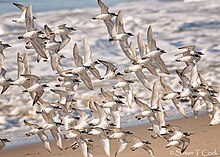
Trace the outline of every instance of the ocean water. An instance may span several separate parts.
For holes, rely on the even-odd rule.
[[[32,4],[33,10],[35,12],[42,12],[56,10],[56,11],[61,10],[67,10],[84,8],[88,8],[97,7],[97,0],[19,0],[15,1],[9,0],[0,0],[0,14],[19,11],[18,10],[18,8],[12,4],[14,2],[26,5]],[[128,2],[134,1],[135,0],[105,0],[104,2],[109,6],[111,6],[119,3]],[[141,0],[137,0],[135,1],[140,1]]]
[[[146,39],[146,28],[151,24],[158,45],[169,53],[162,56],[171,74],[170,76],[164,76],[173,89],[179,90],[177,83],[179,80],[175,74],[175,70],[183,68],[184,66],[176,63],[174,55],[178,52],[178,47],[189,44],[195,44],[197,50],[202,51],[205,55],[200,62],[199,69],[206,80],[211,84],[219,84],[220,74],[219,54],[220,50],[220,40],[219,36],[220,32],[220,5],[219,0],[215,0],[184,3],[184,0],[119,0],[105,0],[106,4],[110,6],[110,10],[117,11],[122,10],[124,14],[125,29],[134,34],[141,32],[144,39]],[[63,63],[66,69],[72,67],[72,48],[74,43],[78,43],[81,47],[83,37],[87,36],[91,48],[93,52],[94,59],[112,60],[119,68],[119,70],[124,69],[129,63],[129,61],[120,49],[117,44],[112,44],[108,42],[108,35],[104,24],[100,21],[91,20],[91,17],[99,13],[99,8],[96,0],[35,0],[29,1],[21,0],[16,2],[27,5],[32,3],[34,12],[37,14],[36,26],[41,30],[46,23],[51,27],[64,23],[77,28],[75,33],[70,34],[71,41],[61,52],[66,58]],[[13,23],[12,19],[19,16],[19,10],[14,6],[10,0],[4,1],[0,0],[0,40],[13,46],[13,47],[4,51],[5,57],[4,64],[8,72],[7,76],[16,80],[17,73],[16,54],[18,51],[22,53],[26,51],[29,55],[31,69],[33,74],[38,74],[42,82],[48,82],[51,88],[57,83],[53,78],[57,75],[48,67],[48,63],[36,63],[36,55],[34,51],[24,49],[24,41],[18,40],[17,36],[24,33],[24,25]],[[24,132],[31,129],[23,125],[23,119],[42,121],[40,117],[33,117],[32,101],[28,94],[25,95],[19,87],[11,87],[2,95],[0,95],[0,130],[1,136],[10,138],[12,141],[8,146],[14,146],[18,144],[27,144],[36,140],[36,136],[32,139],[25,137]],[[148,120],[140,121],[136,121],[134,117],[140,110],[132,110],[125,108],[121,114],[123,127],[146,124]],[[102,82],[94,80],[95,91],[87,91],[85,87],[81,86],[79,92],[76,96],[76,99],[88,99],[89,96],[97,95],[101,86],[108,90],[112,84],[104,81]],[[149,103],[149,99],[150,93],[137,81],[136,76],[132,74],[128,78],[134,79],[137,82],[131,87],[135,95]],[[181,116],[171,102],[165,102],[164,107],[168,115],[167,120],[181,118]],[[51,94],[48,88],[43,96],[47,100],[57,100],[55,96]],[[144,71],[151,83],[157,82],[157,77],[153,77],[146,71]],[[188,116],[192,116],[192,111],[188,106],[188,104],[184,104],[184,108]],[[105,67],[101,66],[97,67],[104,76]],[[136,45],[136,36],[131,39]],[[20,108],[24,109],[22,111],[17,112],[15,111]],[[29,139],[23,143],[22,138]],[[212,70],[208,69],[212,66]]]

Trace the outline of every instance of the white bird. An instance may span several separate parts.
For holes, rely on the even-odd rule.
[[[117,149],[115,153],[115,157],[119,155],[119,154],[123,152],[123,151],[126,147],[129,142],[128,142],[126,138],[127,138],[128,135],[132,134],[134,134],[129,131],[124,131],[120,128],[115,128],[113,129],[114,133],[109,136],[109,139],[118,139],[119,143],[120,144],[118,149]]]
[[[66,150],[70,148],[74,149],[72,150],[77,149],[77,144],[81,146],[82,152],[84,157],[89,157],[90,152],[91,153],[90,151],[92,150],[88,150],[91,148],[88,147],[89,143],[90,140],[87,141],[82,135],[79,131],[73,128],[68,129],[70,130],[64,130],[68,132],[68,134],[64,134],[64,138],[69,140],[70,139],[74,139],[76,140],[76,144],[75,142],[69,146],[64,149]]]
[[[81,130],[79,131],[89,128],[89,117],[85,111],[75,108],[73,108],[73,109],[79,116],[80,117],[77,123],[73,128],[77,130]]]
[[[120,76],[124,75],[119,72],[116,72],[117,68],[118,69],[113,63],[106,61],[98,59],[99,62],[103,64],[103,65],[107,67],[105,75],[101,78],[106,79],[115,79],[119,76]]]
[[[152,144],[148,141],[144,141],[139,138],[139,137],[132,135],[132,140],[133,140],[135,144],[130,148],[133,152],[134,151],[137,149],[141,148],[148,152],[148,153],[151,157],[155,157],[153,150],[149,145],[150,144]]]
[[[71,31],[76,31],[76,29],[72,27],[67,27],[66,24],[61,24],[63,25],[60,25],[56,27],[52,28],[52,32],[49,34],[54,35],[58,35],[60,36],[62,40],[57,51],[59,51],[65,47],[69,42],[71,39],[69,36],[69,33],[73,32]]]
[[[218,104],[214,104],[213,107],[213,113],[212,118],[209,124],[211,126],[215,125],[220,124],[220,111],[219,106],[216,105]]]
[[[6,76],[7,71],[3,68],[1,69],[0,78],[0,86],[2,86],[3,87],[1,93],[2,94],[10,87],[9,83],[13,81],[11,79],[7,79]]]
[[[195,133],[182,132],[180,127],[176,126],[167,125],[163,127],[166,128],[168,132],[167,134],[163,135],[163,136],[168,142],[168,144],[164,147],[168,148],[172,146],[174,146],[180,149],[181,149],[181,153],[183,153],[189,145],[190,144],[190,140],[191,139],[187,138]]]
[[[83,66],[87,67],[89,71],[93,74],[93,76],[97,78],[97,79],[101,79],[100,73],[99,72],[96,68],[95,65],[100,64],[98,61],[93,61],[92,58],[92,51],[89,46],[87,38],[88,37],[84,37],[83,41],[84,53],[85,51],[83,61]]]
[[[178,92],[175,92],[167,83],[163,77],[160,77],[160,80],[161,84],[163,87],[165,91],[164,95],[162,99],[163,100],[171,100],[178,111],[186,118],[187,118],[187,116],[185,112],[181,103],[180,102],[180,97],[181,99],[180,94],[182,93]]]
[[[149,58],[142,58],[148,53],[147,50],[147,45],[145,45],[140,32],[139,32],[137,36],[137,42],[140,55],[141,58],[137,61],[137,63],[142,64],[144,64],[144,67],[147,68],[150,73],[156,76],[158,76],[156,69],[151,59]]]
[[[93,126],[95,128],[101,128],[105,130],[107,130],[109,128],[109,124],[107,118],[108,116],[106,112],[103,107],[102,107],[95,102],[94,103],[90,103],[89,106],[91,110],[92,108],[93,116],[93,120],[92,118],[89,122],[90,126]]]
[[[29,137],[30,136],[37,134],[41,141],[44,145],[46,149],[50,152],[51,152],[51,149],[48,137],[45,133],[43,128],[41,127],[37,124],[31,123],[25,120],[24,119],[24,124],[31,127],[32,129],[24,134]]]
[[[88,133],[90,135],[94,135],[98,136],[100,141],[101,141],[102,145],[103,148],[107,156],[110,157],[110,145],[109,140],[105,132],[102,128],[95,128],[91,129]]]
[[[112,34],[113,25],[114,25],[113,21],[111,19],[115,16],[116,16],[118,15],[114,13],[110,13],[109,11],[109,7],[104,4],[102,0],[98,0],[98,4],[100,8],[101,14],[97,15],[91,19],[96,20],[103,20],[107,28],[107,30],[110,36],[110,34]]]
[[[153,130],[153,134],[150,135],[154,138],[156,138],[158,136],[160,136],[160,124],[155,114],[156,112],[160,112],[159,111],[157,108],[153,108],[149,106],[145,103],[139,100],[138,98],[134,97],[135,103],[140,107],[141,113],[135,116],[136,119],[139,120],[143,119],[143,118],[147,117],[147,118],[150,123]]]
[[[25,20],[26,30],[26,34],[25,32],[22,36],[18,36],[18,39],[24,39],[22,38],[29,40],[27,41],[31,42],[31,44],[37,53],[37,54],[46,59],[48,59],[46,54],[44,50],[44,45],[43,40],[38,36],[41,34],[45,34],[42,31],[38,30],[35,29],[34,24],[34,20],[32,10],[32,5],[29,5],[27,8],[27,9],[25,13]]]
[[[81,146],[84,157],[93,157],[93,153],[94,149],[92,142],[93,144],[93,140],[89,139],[84,139],[84,140],[77,142],[79,141],[76,141],[69,146],[64,149],[66,150],[70,148],[72,148],[72,150],[76,150],[79,146],[80,144]]]
[[[26,89],[30,87],[31,86],[30,83],[30,79],[28,79],[25,77],[20,75],[25,74],[30,74],[30,71],[28,59],[28,55],[26,52],[23,57],[24,58],[21,57],[19,51],[17,54],[17,58],[18,72],[18,76],[17,80],[12,81],[14,82],[9,83],[9,85],[15,85],[24,87]]]
[[[63,150],[63,146],[62,141],[61,134],[58,128],[60,124],[61,125],[64,125],[59,123],[54,122],[53,118],[49,115],[51,114],[46,113],[46,111],[42,110],[42,113],[41,113],[46,123],[42,125],[43,130],[49,130],[51,133],[56,143],[57,147],[61,150]]]
[[[23,74],[25,75],[20,75],[26,77],[28,79],[30,79],[31,85],[30,87],[23,91],[24,92],[29,92],[31,96],[34,100],[33,99],[33,104],[31,105],[33,105],[39,101],[44,93],[44,88],[49,87],[47,84],[40,84],[39,82],[40,78],[38,76],[30,74]]]
[[[3,64],[5,57],[3,53],[3,50],[9,47],[12,47],[8,44],[3,44],[1,40],[0,42],[0,72],[2,70]]]
[[[150,25],[147,30],[147,49],[148,53],[144,56],[141,58],[144,59],[149,58],[157,65],[160,70],[166,74],[170,74],[164,62],[161,57],[162,54],[166,53],[165,51],[157,47],[155,38],[153,36],[152,28]]]
[[[83,82],[86,86],[87,87],[91,90],[93,90],[93,86],[90,78],[87,73],[88,68],[83,65],[83,60],[81,56],[79,54],[79,49],[76,43],[75,42],[73,49],[73,57],[76,68],[75,68],[70,71],[67,70],[67,75],[68,73],[71,74],[75,74],[79,75],[79,76]]]
[[[21,4],[17,3],[13,3],[13,5],[14,5],[18,8],[20,9],[21,13],[20,17],[19,17],[16,19],[11,20],[14,22],[21,23],[25,23],[25,15],[27,8],[27,7]],[[37,19],[35,17],[32,18]]]
[[[7,139],[5,138],[0,138],[0,151],[4,148],[7,142],[11,142]]]
[[[184,62],[186,63],[186,67],[182,70],[182,74],[185,74],[191,71],[194,66],[200,61],[201,57],[201,55],[205,55],[201,52],[199,52],[195,51],[195,49],[196,47],[192,45],[188,45],[188,46],[179,47],[179,49],[188,49],[185,51],[177,54],[174,56],[178,56],[181,55],[181,57],[175,60],[178,62]]]
[[[122,41],[126,46],[130,45],[128,43],[128,38],[135,35],[133,35],[133,34],[129,32],[125,32],[124,27],[123,19],[123,15],[122,11],[119,11],[116,18],[116,21],[112,30],[112,33],[110,35],[109,41]]]

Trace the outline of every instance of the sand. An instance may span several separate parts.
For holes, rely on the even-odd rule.
[[[183,132],[184,131],[195,133],[190,137],[191,141],[190,145],[183,154],[180,154],[178,149],[174,147],[165,148],[167,141],[161,138],[153,139],[150,137],[150,133],[146,129],[150,126],[140,126],[128,128],[124,128],[124,130],[128,130],[132,132],[139,137],[144,140],[149,140],[154,151],[156,157],[169,157],[173,156],[200,157],[206,156],[210,157],[214,157],[220,156],[220,148],[219,143],[220,135],[219,131],[220,129],[220,125],[212,126],[208,125],[209,121],[209,117],[205,115],[200,116],[196,119],[192,117],[185,119],[181,119],[170,121],[168,121],[169,124],[181,126]],[[70,150],[72,149],[62,151],[57,148],[53,143],[52,148],[52,153],[47,152],[41,143],[33,144],[9,149],[5,148],[0,154],[1,157],[29,157],[27,156],[34,157],[47,157],[51,156],[56,157],[60,156],[67,157],[72,157],[74,156],[79,157],[83,157],[80,149],[74,150]],[[143,149],[137,150],[133,152],[129,149],[132,145],[130,142],[128,146],[119,156],[124,157],[135,157],[133,156],[143,157],[150,156]],[[99,141],[96,137],[93,137],[94,143],[94,157],[102,157],[106,156],[103,150]],[[114,156],[114,152],[115,152],[117,148],[118,142],[117,140],[111,140],[111,156]],[[64,141],[64,147],[66,147],[73,141]],[[132,142],[130,138],[127,139]]]

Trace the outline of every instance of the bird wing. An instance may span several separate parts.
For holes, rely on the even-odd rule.
[[[43,131],[42,133],[38,133],[38,135],[44,145],[47,150],[51,153],[51,149],[48,137],[47,136]]]
[[[83,72],[79,73],[79,76],[83,82],[89,89],[93,90],[93,87],[92,82],[90,78],[86,72],[87,71],[81,71]]]
[[[31,123],[25,120],[24,119],[24,124],[33,128],[38,128],[41,127],[37,124]]]
[[[31,74],[31,70],[30,72],[28,57],[28,53],[25,52],[23,59],[24,69],[24,74]]]
[[[166,92],[167,93],[174,92],[172,89],[167,83],[164,78],[165,77],[160,76],[160,80],[161,84],[162,85]]]
[[[128,48],[124,43],[125,42],[119,41],[119,44],[122,50],[125,54],[131,61],[135,61],[136,63],[137,59],[137,55],[135,51],[134,45],[132,41],[130,43]]]
[[[31,83],[32,85],[36,83],[39,83],[40,78],[36,75],[30,74],[23,74],[20,76],[23,76],[30,79],[31,81]]]
[[[43,94],[44,92],[44,90],[42,90],[37,92],[36,92],[32,106],[33,105],[34,107],[35,103],[37,103]]]
[[[195,50],[196,46],[192,45],[187,45],[185,46],[180,47],[177,49],[182,49]]]
[[[166,66],[160,55],[156,56],[154,59],[156,64],[160,70],[166,74],[170,74],[167,68],[166,67]]]
[[[93,75],[95,77],[98,79],[101,79],[101,76],[98,70],[97,71],[97,67],[96,69],[94,65],[93,67],[90,67],[89,70]]]
[[[102,144],[104,150],[107,156],[110,157],[110,145],[109,140],[106,136],[102,135],[100,135],[99,138]]]
[[[24,70],[24,66],[23,66],[23,63],[22,63],[23,61],[22,61],[22,57],[21,57],[19,52],[17,53],[18,79],[20,77],[20,74],[22,74]],[[2,66],[0,65],[0,69],[3,69],[1,68]],[[0,56],[0,58],[2,57]],[[1,63],[1,61],[0,62]],[[0,54],[1,55],[1,54]]]
[[[86,63],[86,62],[91,60],[92,56],[92,52],[89,46],[88,42],[87,37],[84,37],[83,42],[84,52],[85,50],[84,57],[84,63]]]
[[[5,56],[4,58],[3,50],[1,51],[0,52],[0,71],[2,69],[4,60]]]
[[[153,33],[151,25],[150,25],[147,30],[147,39],[148,49],[151,51],[157,50],[156,41],[153,36]]]
[[[105,76],[108,72],[109,74],[109,71],[113,71],[117,68],[116,67],[113,63],[102,60],[98,59],[98,61],[107,67],[106,73]]]
[[[156,108],[158,107],[159,95],[158,87],[158,83],[156,81],[153,86],[153,89],[151,97],[151,108],[155,109]]]
[[[128,143],[129,142],[125,139],[119,139],[120,144],[119,147],[115,153],[115,157],[119,155],[126,147]]]
[[[50,129],[50,130],[55,141],[57,146],[59,149],[63,150],[62,141],[61,135],[58,130],[57,128],[53,128],[55,129]]]
[[[111,91],[106,92],[102,87],[100,90],[102,95],[103,95],[106,101],[110,101],[113,100],[114,92],[109,92]]]
[[[172,101],[175,106],[180,113],[186,118],[187,118],[187,116],[183,108],[183,107],[178,99],[172,99]]]
[[[114,22],[110,19],[106,19],[108,20],[104,20],[104,22],[107,28],[107,30],[110,36],[113,37],[114,35],[113,30],[114,26]]]
[[[104,4],[102,0],[98,0],[98,4],[100,8],[102,14],[107,14],[108,12],[109,7],[108,6]]]
[[[80,144],[82,151],[84,157],[88,157],[88,149],[86,141],[82,141],[84,142],[80,142]]]
[[[14,5],[22,11],[26,10],[27,8],[27,7],[21,4],[17,3],[13,3],[13,5]]]
[[[134,97],[134,99],[137,105],[140,107],[141,111],[150,110],[151,108],[145,103],[144,103],[141,101],[136,97]]]
[[[37,38],[30,39],[30,41],[33,47],[37,53],[37,54],[46,59],[48,59],[48,58],[42,46],[41,40],[38,36]]]
[[[131,137],[131,138],[134,142],[135,143],[139,143],[143,141],[138,137],[134,135],[129,136]]]
[[[137,41],[138,47],[140,54],[141,57],[145,56],[147,53],[146,48],[144,44],[144,42],[142,38],[141,32],[139,32],[137,36]]]
[[[34,25],[34,21],[32,9],[32,5],[30,4],[27,8],[25,14],[25,20],[26,32],[34,31],[35,30]]]
[[[136,75],[141,82],[147,89],[151,91],[152,89],[150,84],[147,79],[147,78],[144,74],[142,70],[139,70],[135,72]]]
[[[151,157],[155,157],[154,153],[152,148],[146,145],[144,145],[143,149],[148,152],[148,153]]]
[[[76,66],[76,67],[83,66],[83,60],[79,53],[79,49],[77,45],[77,43],[75,43],[73,49],[73,56],[74,62]]]
[[[116,24],[115,22],[116,26],[116,30],[118,30],[115,32],[120,33],[124,33],[125,32],[124,28],[123,19],[123,12],[121,11],[119,11],[116,18]]]
[[[62,40],[57,51],[59,51],[65,47],[69,42],[71,39],[67,34],[65,35],[60,35],[60,36]]]

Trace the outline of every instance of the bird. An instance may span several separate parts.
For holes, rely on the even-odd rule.
[[[7,71],[3,68],[1,69],[0,78],[0,86],[2,86],[3,87],[1,93],[2,95],[10,86],[10,82],[12,82],[12,80],[7,78],[6,79],[6,75]]]
[[[160,79],[161,84],[163,87],[165,91],[164,95],[162,99],[163,100],[171,100],[178,111],[186,118],[187,118],[187,116],[185,112],[181,103],[180,102],[180,98],[181,98],[180,94],[182,93],[178,92],[175,92],[166,82],[164,78],[164,77],[161,76]]]
[[[69,33],[73,32],[71,31],[76,31],[76,29],[72,27],[67,27],[66,24],[62,24],[60,25],[52,28],[52,33],[51,31],[50,35],[59,35],[62,41],[61,42],[59,46],[57,51],[59,51],[65,47],[69,42],[71,39],[69,36]]]
[[[133,35],[133,34],[129,32],[125,32],[124,28],[123,17],[123,12],[121,11],[119,11],[116,18],[116,21],[113,27],[112,31],[110,35],[109,41],[122,41],[126,46],[130,45],[128,43],[128,38],[135,35]]]
[[[14,19],[11,21],[18,23],[25,23],[25,15],[27,8],[27,6],[22,5],[24,4],[15,3],[11,3],[14,5],[21,11],[21,13],[20,17],[16,18],[18,19]],[[32,17],[35,19],[36,19],[36,17]]]
[[[0,138],[0,151],[4,148],[7,142],[11,142],[6,138]]]
[[[54,122],[54,121],[50,114],[49,114],[44,110],[43,109],[41,113],[40,113],[45,121],[45,122],[42,126],[43,130],[49,130],[51,133],[56,143],[56,146],[61,150],[63,150],[63,146],[62,141],[61,134],[58,128],[60,125],[64,125],[63,124],[58,122]]]
[[[213,113],[212,118],[209,124],[211,126],[215,125],[220,124],[220,108],[216,105],[218,104],[214,104],[213,108],[213,112],[211,113]]]
[[[137,55],[133,47],[134,47],[131,41],[130,46],[128,50],[124,50],[124,51],[127,55],[125,56],[129,56],[128,57],[132,62],[132,63],[129,68],[124,69],[125,74],[126,73],[130,73],[134,72],[137,77],[144,86],[149,90],[151,90],[151,86],[149,82],[143,72],[143,69],[147,66],[146,63],[142,64],[144,63],[139,63],[139,60],[137,59]],[[121,46],[122,48],[123,49],[127,49],[122,46]],[[120,45],[123,45],[124,44],[120,42]]]
[[[70,148],[72,148],[74,150],[78,148],[78,145],[80,145],[82,150],[83,156],[86,157],[87,157],[92,154],[91,149],[92,144],[91,144],[93,141],[89,139],[85,139],[82,135],[79,130],[72,128],[68,129],[70,130],[66,130],[64,131],[69,133],[68,134],[64,134],[64,139],[69,139],[67,140],[73,139],[76,141],[69,146],[64,149],[66,150]]]
[[[83,42],[84,54],[83,62],[83,66],[87,67],[88,69],[93,75],[95,77],[98,79],[101,79],[100,73],[99,72],[95,66],[95,65],[100,64],[98,61],[93,61],[92,58],[92,51],[89,46],[87,37],[84,37]]]
[[[47,151],[51,153],[51,149],[48,136],[46,134],[44,131],[44,129],[37,124],[32,123],[25,120],[24,119],[24,124],[31,127],[32,129],[24,134],[29,137],[30,136],[37,134],[41,141],[44,145],[47,150]]]
[[[178,56],[181,55],[181,57],[175,60],[178,62],[184,62],[186,63],[186,67],[182,70],[182,74],[185,74],[191,71],[194,66],[200,61],[201,57],[201,55],[205,55],[201,52],[199,52],[195,51],[195,48],[197,48],[193,45],[189,45],[185,46],[179,47],[179,49],[188,49],[185,51],[177,54],[174,56]]]
[[[150,58],[158,67],[163,73],[164,71],[164,73],[169,75],[170,74],[164,62],[161,57],[162,53],[163,54],[167,52],[163,50],[158,47],[157,47],[155,38],[153,37],[153,33],[151,25],[150,25],[147,30],[147,51],[148,53],[141,58],[143,59]]]
[[[0,43],[0,71],[1,71],[3,67],[3,63],[5,58],[3,51],[5,49],[11,47],[11,45],[7,44],[3,44],[1,40]]]
[[[118,68],[112,63],[108,61],[103,61],[105,60],[98,59],[99,62],[103,64],[103,65],[107,67],[105,74],[102,78],[103,79],[108,79],[106,80],[115,79],[118,77],[123,76],[123,74],[119,72],[116,72],[116,71]]]
[[[44,88],[49,87],[47,84],[40,84],[39,80],[41,79],[36,75],[30,74],[24,74],[20,75],[23,76],[27,78],[28,79],[30,79],[31,85],[30,87],[22,91],[25,92],[29,92],[31,96],[34,100],[33,99],[33,104],[31,105],[35,105],[41,98],[44,93]]]
[[[128,142],[126,138],[130,135],[134,134],[133,133],[129,131],[124,131],[120,128],[114,128],[113,131],[115,132],[108,137],[110,139],[117,139],[119,142],[119,147],[116,151],[115,153],[115,157],[122,153],[123,151],[127,146],[129,142]]]
[[[103,20],[107,28],[108,33],[109,35],[112,34],[112,31],[114,23],[112,20],[113,16],[114,17],[118,15],[115,13],[113,13],[109,12],[109,7],[105,4],[104,3],[102,0],[97,0],[98,2],[98,4],[100,8],[101,14],[97,15],[94,17],[91,18],[94,20]]]
[[[104,149],[105,153],[108,157],[110,157],[110,144],[109,139],[106,134],[104,130],[101,128],[99,128],[95,127],[97,128],[92,128],[88,133],[88,135],[94,135],[98,136],[100,141],[101,141],[103,149]]]
[[[20,75],[25,74],[31,74],[29,64],[28,58],[28,54],[26,52],[23,57],[23,59],[21,56],[19,52],[17,53],[17,57],[18,73],[18,78],[12,82],[9,83],[9,85],[16,85],[20,87],[21,86],[25,88],[26,89],[30,87],[31,86],[30,83],[30,79],[28,79],[25,77]]]
[[[189,145],[190,144],[190,140],[191,139],[187,138],[195,133],[183,132],[182,132],[180,127],[178,126],[174,126],[167,124],[169,125],[164,126],[164,129],[165,127],[168,131],[167,134],[163,135],[163,136],[168,142],[168,144],[164,147],[168,148],[172,146],[174,146],[180,149],[181,149],[181,153],[183,153]]]
[[[130,148],[133,152],[134,151],[140,148],[141,148],[148,152],[148,153],[151,157],[155,157],[153,150],[149,145],[152,144],[148,141],[144,141],[142,140],[138,137],[134,135],[132,135],[132,140],[134,141],[134,145]]]
[[[48,58],[44,50],[44,45],[43,40],[38,36],[41,34],[45,34],[42,31],[38,30],[35,29],[34,24],[34,20],[32,10],[32,5],[29,5],[26,10],[25,15],[25,19],[26,33],[22,34],[24,35],[18,36],[18,39],[25,39],[29,41],[39,56],[44,57],[42,58],[48,59]]]
[[[159,112],[158,108],[152,108],[152,105],[151,107],[137,98],[138,97],[134,97],[134,100],[135,102],[139,107],[141,111],[141,113],[134,116],[138,120],[144,119],[143,118],[147,117],[147,118],[151,125],[153,132],[154,133],[150,135],[154,138],[157,138],[155,137],[160,136],[160,124],[155,114],[157,112]]]
[[[76,68],[73,69],[68,71],[67,69],[67,75],[68,73],[71,74],[77,74],[86,86],[87,87],[89,88],[87,89],[93,90],[93,87],[91,79],[87,73],[87,71],[89,67],[84,66],[83,64],[83,60],[81,56],[79,54],[79,49],[77,45],[77,43],[75,43],[73,49],[73,58]]]
[[[82,150],[84,157],[93,157],[93,155],[94,147],[92,143],[94,142],[93,140],[89,139],[85,139],[82,141],[76,141],[69,146],[64,149],[66,150],[70,148],[72,148],[72,150],[76,150],[79,146],[80,144],[82,148]]]

